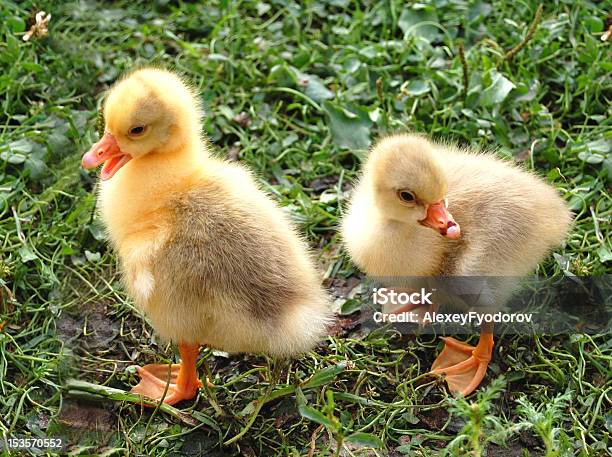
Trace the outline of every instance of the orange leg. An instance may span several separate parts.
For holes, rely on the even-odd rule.
[[[434,362],[430,374],[439,375],[444,374],[451,393],[460,393],[465,396],[473,392],[480,384],[485,376],[488,365],[492,357],[492,353],[494,344],[492,332],[482,330],[479,342],[476,347],[461,342],[451,337],[444,338],[445,345],[442,351]]]
[[[181,343],[179,349],[181,360],[180,364],[152,364],[142,367],[138,367],[138,372],[141,378],[140,382],[130,392],[135,393],[160,401],[165,391],[164,403],[172,405],[181,401],[190,399],[196,396],[198,389],[203,385],[197,375],[196,362],[199,351],[199,345],[192,345]]]
[[[416,318],[414,322],[418,322],[422,326],[427,325],[422,321],[426,313],[432,313],[438,311],[439,307],[436,303],[430,304],[413,304],[409,303],[392,310],[387,311],[386,309],[383,309],[383,312],[390,314],[399,314],[407,312],[412,312]],[[410,293],[414,292],[414,289],[398,288],[393,288],[394,291],[398,293],[403,292]]]
[[[436,303],[423,305],[421,304],[410,304],[404,305],[398,308],[388,312],[388,314],[400,314],[406,312],[412,312],[415,317],[415,321],[412,322],[419,322],[418,323],[423,326],[427,325],[427,323],[423,322],[423,318],[425,317],[426,313],[433,313],[438,311],[439,307]]]

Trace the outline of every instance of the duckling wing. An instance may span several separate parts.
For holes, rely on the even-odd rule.
[[[462,243],[459,250],[454,253],[453,274],[460,275],[521,276],[529,274],[550,250],[562,242],[567,233],[571,219],[571,214],[554,188],[548,185],[535,175],[486,154],[450,155],[445,163],[448,171],[449,181],[448,199],[450,211],[462,227]]]
[[[292,303],[300,295],[305,293],[292,249],[287,247],[288,241],[293,235],[284,220],[274,220],[259,212],[257,207],[251,208],[244,204],[232,205],[232,198],[218,198],[223,189],[208,187],[182,195],[176,202],[176,217],[173,235],[159,253],[155,267],[156,275],[171,280],[167,293],[178,300],[181,296],[196,297],[213,308],[222,303],[232,303],[236,309],[258,319],[270,319],[279,314],[288,303]]]
[[[303,241],[297,236],[283,211],[252,183],[240,189],[207,181],[182,194],[173,202],[175,214],[172,233],[156,255],[152,269],[156,285],[154,293],[145,311],[159,334],[166,338],[199,342],[231,352],[264,352],[283,355],[294,355],[310,349],[324,334],[331,315],[328,298],[321,286],[320,279]]]

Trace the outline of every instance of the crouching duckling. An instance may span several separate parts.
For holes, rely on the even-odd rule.
[[[347,249],[354,263],[372,277],[473,276],[520,277],[531,273],[549,251],[563,242],[571,222],[571,213],[555,190],[535,175],[491,155],[433,143],[421,136],[400,134],[383,138],[370,152],[342,223],[342,234]],[[451,391],[467,395],[476,389],[484,377],[493,351],[492,326],[482,326],[480,342],[474,347],[450,338],[445,338],[445,347],[432,366],[431,374],[444,374]],[[511,295],[513,287],[507,283],[495,294],[493,306],[502,306]]]

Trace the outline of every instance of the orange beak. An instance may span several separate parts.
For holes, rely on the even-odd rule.
[[[100,176],[101,180],[108,180],[123,166],[133,158],[129,154],[122,152],[114,136],[109,132],[105,132],[102,138],[96,143],[90,149],[82,158],[82,164],[83,168],[88,169],[94,168],[103,163],[104,163]]]
[[[452,216],[448,211],[444,200],[443,200],[436,203],[428,205],[427,208],[426,218],[420,221],[419,222],[423,225],[439,231],[440,234],[450,239],[457,240],[460,236],[460,227],[454,220]]]

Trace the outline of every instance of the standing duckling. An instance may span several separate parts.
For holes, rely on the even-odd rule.
[[[171,380],[163,402],[171,404],[194,397],[201,384],[196,371],[196,361],[200,344],[231,352],[262,352],[281,357],[293,356],[309,350],[324,336],[331,317],[329,301],[305,244],[284,212],[259,188],[250,172],[244,167],[213,157],[207,142],[201,138],[201,108],[194,91],[175,74],[161,69],[145,68],[129,74],[114,85],[107,96],[104,107],[105,131],[103,136],[82,158],[83,167],[89,169],[101,164],[99,202],[101,215],[118,258],[129,295],[148,317],[155,330],[164,338],[178,343],[182,363],[171,366]],[[148,365],[138,369],[141,381],[131,391],[155,399],[161,399],[168,384],[169,365]]]
[[[533,174],[522,170],[491,155],[433,143],[420,136],[399,134],[382,139],[372,150],[363,168],[363,174],[355,188],[347,213],[342,222],[342,232],[346,247],[354,263],[372,277],[473,276],[520,277],[531,273],[548,252],[564,240],[571,222],[571,213],[555,190]],[[475,348],[452,338],[445,338],[445,347],[432,366],[431,374],[445,374],[450,390],[467,395],[476,389],[484,377],[493,351],[492,326],[483,326],[479,343]],[[493,305],[501,306],[512,295],[512,287],[506,285],[495,294]]]

